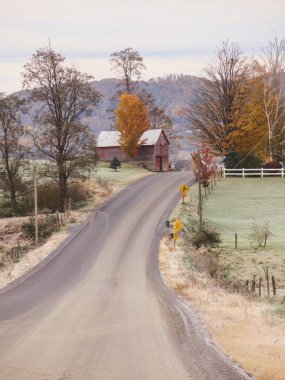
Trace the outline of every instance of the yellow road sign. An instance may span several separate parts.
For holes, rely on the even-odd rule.
[[[188,194],[187,193],[189,189],[189,188],[187,184],[182,184],[184,185],[180,186],[180,190],[182,194],[184,193]]]
[[[176,240],[180,237],[179,236],[178,232],[174,232],[174,240]]]
[[[180,220],[178,219],[177,218],[173,225],[174,229],[174,231],[175,233],[180,231],[182,228],[182,224]]]

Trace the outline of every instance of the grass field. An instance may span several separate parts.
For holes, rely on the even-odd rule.
[[[279,288],[285,288],[285,256],[284,252],[285,246],[285,180],[281,178],[228,178],[217,182],[217,185],[204,201],[203,208],[204,219],[206,223],[213,226],[221,235],[222,242],[220,247],[225,248],[226,254],[222,255],[219,260],[220,270],[226,272],[230,280],[237,281],[251,280],[254,275],[259,277],[264,275],[263,267],[268,266],[270,270],[270,275],[275,275],[278,280]],[[249,240],[249,234],[254,221],[261,223],[268,222],[273,236],[268,239],[266,248],[259,248],[257,243]],[[198,188],[194,185],[193,192],[192,211],[196,207],[198,200]],[[234,250],[235,239],[233,234],[238,233],[238,249]]]
[[[102,162],[97,165],[96,169],[97,170],[93,172],[92,177],[94,179],[101,179],[111,185],[115,191],[142,177],[153,174],[149,171],[145,169],[129,163],[122,163],[122,167],[117,169],[117,171],[113,170],[108,166],[111,164]]]
[[[215,225],[218,231],[222,233],[223,246],[229,247],[233,247],[234,241],[234,234],[237,233],[239,246],[245,247],[251,244],[248,237],[253,221],[258,223],[269,222],[270,229],[274,235],[268,242],[270,246],[281,246],[285,247],[285,179],[279,178],[228,178],[217,182],[217,186],[204,203],[204,216],[205,220]]]
[[[211,194],[204,198],[203,209],[204,219],[207,225],[212,225],[221,235],[222,242],[219,248],[207,249],[203,247],[197,250],[192,246],[189,237],[198,227],[198,188],[196,184],[192,186],[192,198],[189,192],[184,206],[180,201],[170,218],[171,222],[178,216],[182,221],[183,229],[175,247],[167,235],[161,243],[159,260],[162,277],[167,285],[197,311],[206,329],[216,344],[229,356],[252,374],[259,380],[285,380],[285,338],[284,334],[285,322],[285,178],[266,178],[262,179],[252,178],[228,178],[217,182]],[[269,239],[267,247],[258,248],[256,243],[249,240],[248,236],[254,219],[258,223],[269,222],[273,237]],[[244,285],[246,280],[252,280],[253,276],[262,277],[262,296],[259,300],[257,288],[255,295],[251,293],[246,297],[226,289],[227,285],[238,284]],[[268,266],[270,278],[274,274],[277,285],[277,296],[272,296],[272,288],[270,283],[270,297],[267,297],[263,267]],[[209,262],[214,262],[217,267],[216,278],[209,276]],[[238,249],[234,248],[234,233],[238,233]],[[230,285],[228,289],[233,289]]]

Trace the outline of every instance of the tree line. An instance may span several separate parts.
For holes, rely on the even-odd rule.
[[[29,181],[25,180],[25,170],[33,160],[40,160],[41,175],[47,180],[55,181],[58,186],[59,211],[64,211],[67,200],[68,182],[83,180],[88,177],[97,160],[96,139],[90,128],[83,120],[92,112],[92,108],[100,101],[101,95],[91,84],[92,76],[82,73],[74,67],[66,65],[64,56],[48,46],[37,50],[24,66],[23,77],[23,88],[29,90],[28,98],[24,100],[14,95],[0,94],[0,182],[2,195],[15,214],[19,213],[20,204],[30,191],[27,185]],[[170,138],[174,137],[171,119],[165,114],[164,110],[156,106],[154,100],[149,93],[141,90],[139,83],[142,73],[146,69],[142,58],[138,52],[131,48],[112,53],[110,61],[113,69],[119,77],[118,88],[112,99],[115,105],[112,111],[116,117],[114,125],[121,133],[121,145],[130,157],[134,156],[139,146],[139,138],[146,129],[153,128],[165,128]],[[36,105],[36,111],[33,117],[32,126],[22,126],[21,115],[30,111],[31,107]]]
[[[200,86],[193,101],[182,110],[182,114],[192,132],[192,138],[211,147],[217,155],[225,157],[226,164],[230,167],[255,167],[266,161],[281,161],[285,159],[282,153],[282,144],[285,140],[285,39],[274,38],[262,49],[258,59],[245,57],[242,53],[238,44],[227,41],[220,46],[214,58],[205,69],[206,76],[201,80]]]

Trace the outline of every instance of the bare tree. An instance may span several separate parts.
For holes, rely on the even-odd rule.
[[[271,160],[275,159],[280,160],[281,152],[281,148],[280,143],[284,140],[285,124],[285,86],[284,82],[285,78],[285,39],[279,39],[275,36],[273,40],[269,42],[267,46],[262,49],[262,55],[263,67],[260,67],[260,71],[263,79],[263,99],[268,131],[268,143],[270,159]]]
[[[120,80],[120,94],[123,93],[135,93],[135,90],[140,79],[141,79],[142,71],[146,69],[141,56],[137,51],[131,48],[127,48],[113,53],[112,52],[110,61],[112,68],[119,76]]]
[[[114,103],[110,111],[114,112],[115,104],[119,96],[123,93],[135,94],[140,97],[143,102],[147,106],[150,123],[152,129],[160,128],[164,130],[171,143],[171,149],[177,149],[180,145],[180,139],[173,127],[173,123],[170,117],[166,113],[164,109],[160,108],[156,105],[152,95],[146,90],[147,84],[146,82],[140,82],[142,75],[142,73],[146,68],[143,62],[143,57],[135,50],[131,48],[126,48],[126,49],[112,53],[110,61],[112,68],[120,77],[119,88],[118,92],[111,99]]]
[[[48,174],[58,182],[59,188],[59,208],[63,212],[67,194],[67,183],[69,179],[83,177],[96,161],[96,143],[95,138],[88,126],[81,123],[81,118],[90,114],[92,107],[96,105],[100,98],[99,93],[91,88],[90,83],[91,76],[80,72],[73,67],[67,67],[64,63],[65,58],[62,54],[55,52],[51,47],[45,47],[37,50],[25,67],[23,86],[32,90],[30,100],[38,102],[39,108],[34,120],[35,125],[32,133],[35,145],[41,157],[47,159]]]
[[[186,120],[193,134],[197,141],[210,145],[216,154],[224,154],[228,147],[228,136],[235,128],[235,126],[243,110],[245,85],[248,74],[248,66],[241,53],[239,46],[235,43],[224,42],[221,47],[217,52],[214,60],[205,70],[207,77],[202,80],[194,101],[182,110],[182,115]]]
[[[22,103],[16,96],[5,96],[4,94],[0,94],[0,181],[2,190],[6,194],[8,194],[9,200],[14,213],[17,213],[18,207],[17,197],[22,194],[24,187],[20,172],[25,165],[25,156],[27,152],[27,141],[25,144],[24,137],[25,134],[24,129],[20,123],[19,113]]]
[[[149,106],[149,112],[148,112],[150,123],[151,129],[163,129],[170,143],[170,153],[173,154],[177,151],[177,149],[181,147],[181,142],[180,144],[181,139],[180,137],[175,130],[174,127],[172,120],[166,113],[164,109],[157,107],[153,102],[153,104]]]

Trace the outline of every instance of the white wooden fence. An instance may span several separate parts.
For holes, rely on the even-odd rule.
[[[228,169],[222,168],[223,175],[224,179],[227,176],[239,176],[244,178],[247,176],[258,176],[262,178],[266,176],[280,176],[283,178],[285,174],[285,170],[284,168],[276,169],[267,169],[263,168],[253,169]]]

